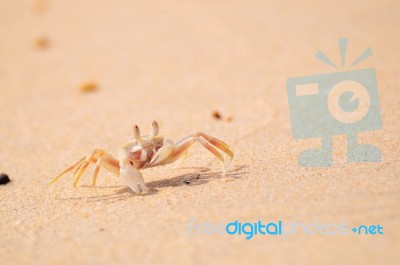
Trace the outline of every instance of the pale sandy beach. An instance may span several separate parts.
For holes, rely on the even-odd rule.
[[[400,30],[399,1],[163,1],[50,1],[44,0],[2,1],[0,6],[0,173],[6,173],[12,181],[0,187],[0,264],[361,264],[399,264],[400,256],[400,124]],[[335,64],[340,65],[338,38],[348,38],[347,61],[354,61],[368,46],[374,54],[351,69],[375,68],[378,84],[382,130],[360,133],[359,142],[376,145],[382,153],[382,162],[347,162],[346,136],[333,136],[333,167],[300,167],[297,159],[302,150],[320,145],[319,139],[297,140],[292,136],[286,82],[287,78],[340,71],[314,58],[316,51],[321,49]],[[72,172],[50,187],[51,178],[96,148],[102,148],[117,156],[119,146],[133,137],[132,125],[138,124],[144,133],[149,133],[153,119],[159,121],[161,135],[176,141],[194,132],[203,131],[228,143],[236,156],[224,178],[221,165],[215,157],[200,145],[194,145],[184,163],[144,170],[143,175],[150,192],[140,195],[134,194],[120,178],[101,168],[96,192],[90,187],[93,167],[89,168],[76,191],[72,186]],[[247,241],[245,235],[209,234],[209,225],[236,221],[253,223],[257,221],[312,224],[346,224],[350,226],[383,226],[383,234],[331,234],[255,235]],[[80,85],[92,81],[98,88],[91,92],[80,91]],[[211,116],[215,110],[222,115],[221,121]]]

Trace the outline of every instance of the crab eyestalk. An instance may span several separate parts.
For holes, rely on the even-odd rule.
[[[159,129],[158,123],[155,121],[153,121],[152,124],[151,136],[153,137],[158,135]]]
[[[140,131],[138,125],[134,125],[133,129],[134,135],[134,137],[138,142],[141,138],[140,137]]]

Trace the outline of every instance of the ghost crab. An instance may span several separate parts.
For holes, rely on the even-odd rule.
[[[140,170],[157,166],[173,163],[181,157],[186,155],[190,147],[196,142],[198,142],[218,158],[223,164],[223,174],[224,176],[228,165],[233,158],[233,153],[227,144],[217,138],[201,132],[191,134],[175,143],[171,140],[158,135],[159,129],[157,122],[153,121],[150,135],[141,136],[139,128],[136,124],[133,128],[134,138],[121,146],[119,149],[119,155],[118,159],[102,149],[96,149],[88,156],[82,158],[77,162],[63,171],[51,181],[51,185],[56,182],[67,173],[74,170],[73,188],[76,188],[81,177],[85,172],[90,164],[95,164],[95,168],[92,177],[92,186],[95,187],[98,174],[101,167],[117,175],[120,175],[125,182],[136,194],[147,190],[142,174]],[[217,149],[218,149],[230,157],[229,162]]]

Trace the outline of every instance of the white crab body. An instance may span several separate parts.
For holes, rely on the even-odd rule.
[[[127,185],[136,193],[147,190],[142,174],[139,170],[151,167],[157,165],[169,157],[174,148],[174,145],[172,141],[161,137],[151,135],[149,136],[144,136],[139,139],[134,139],[121,146],[119,150],[119,157],[120,175]]]
[[[159,130],[157,122],[154,121],[150,135],[141,137],[138,125],[134,125],[134,138],[120,147],[118,159],[101,149],[96,149],[88,156],[84,157],[76,163],[66,169],[53,179],[50,183],[55,183],[65,174],[75,169],[73,186],[76,187],[81,177],[90,163],[97,165],[92,176],[92,185],[95,187],[98,174],[101,166],[114,174],[119,175],[124,181],[136,194],[147,190],[142,174],[140,170],[160,165],[171,164],[187,153],[188,149],[192,146],[193,143],[198,142],[216,156],[223,164],[223,169],[224,175],[228,164],[226,158],[218,151],[221,151],[230,157],[230,162],[233,158],[233,154],[228,145],[222,141],[216,138],[201,132],[194,133],[182,139],[175,144],[173,141],[157,135]]]

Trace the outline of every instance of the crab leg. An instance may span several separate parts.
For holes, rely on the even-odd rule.
[[[92,184],[93,188],[94,188],[96,184],[97,178],[100,168],[103,158],[101,156],[101,159],[100,157],[96,163],[96,166],[92,176]]]
[[[95,163],[96,167],[92,177],[93,181],[92,180],[93,186],[95,186],[98,173],[101,165],[102,166],[111,172],[118,175],[119,173],[119,161],[111,155],[100,149],[95,149],[90,156],[84,157],[74,164],[69,167],[63,171],[50,182],[50,184],[57,182],[60,178],[69,172],[75,169],[74,176],[73,186],[76,187],[79,181],[79,180],[86,170],[90,163]]]
[[[215,151],[211,151],[207,146],[212,146],[207,143],[207,145],[203,144],[206,142],[201,138],[203,138],[206,140],[211,144],[219,149],[228,155],[231,159],[232,160],[234,155],[233,154],[228,145],[222,141],[214,137],[209,135],[202,132],[199,132],[192,134],[181,140],[175,145],[178,149],[181,145],[183,150],[179,150],[179,153],[184,153],[191,145],[194,141],[198,141],[200,143],[214,154]],[[191,143],[189,145],[185,144],[187,143]]]
[[[77,167],[78,167],[79,170],[80,165],[84,162],[85,158],[86,157],[82,157],[79,161],[69,167],[63,171],[53,179],[50,183],[51,184],[55,183],[63,176],[67,173],[71,171]]]
[[[97,159],[96,166],[92,175],[92,185],[94,189],[96,184],[98,174],[101,166],[102,167],[103,167],[109,171],[117,175],[121,174],[120,173],[120,169],[118,160],[117,160],[109,154],[108,154],[104,152],[102,156],[101,157]]]
[[[233,158],[233,152],[230,150],[228,145],[222,141],[205,133],[201,132],[196,133],[201,136],[211,143],[213,145],[217,147],[227,154],[232,160]]]
[[[197,138],[194,140],[196,140],[207,149],[217,157],[220,161],[224,163],[225,161],[224,157],[222,156],[220,152],[209,143],[203,139],[201,138]]]
[[[186,154],[188,150],[195,142],[199,143],[216,156],[223,164],[224,176],[225,174],[227,164],[225,159],[222,155],[216,148],[220,149],[220,150],[228,155],[232,161],[233,157],[233,152],[229,149],[228,145],[221,141],[213,137],[203,133],[195,133],[178,142],[174,147],[172,151],[165,160],[159,162],[156,164],[168,164],[174,162],[182,156]]]
[[[86,157],[85,161],[84,162],[80,167],[76,174],[74,174],[73,186],[75,189],[77,185],[79,180],[83,174],[86,170],[93,157],[97,154],[101,156],[102,154],[103,153],[99,150],[94,150],[90,156]]]

